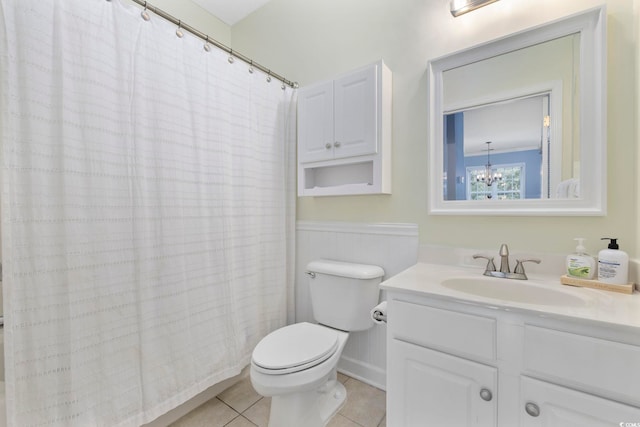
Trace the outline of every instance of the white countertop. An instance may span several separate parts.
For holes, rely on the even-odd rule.
[[[525,311],[531,313],[598,322],[629,327],[640,328],[640,293],[624,294],[608,291],[562,285],[558,276],[535,274],[528,274],[529,280],[518,280],[483,277],[484,268],[473,268],[420,262],[382,283],[381,289],[391,292],[397,292],[453,301],[507,311]],[[534,287],[549,289],[579,298],[582,303],[575,305],[564,305],[558,301],[544,301],[537,303],[522,302],[486,297],[452,289],[441,284],[444,280],[453,278],[477,278],[480,286],[487,281],[499,281],[515,286],[528,286],[530,291],[535,292]]]

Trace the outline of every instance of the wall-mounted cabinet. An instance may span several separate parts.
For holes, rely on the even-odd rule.
[[[391,193],[391,73],[381,60],[371,65],[348,73],[329,81],[324,81],[301,88],[298,95],[298,196],[371,194]]]

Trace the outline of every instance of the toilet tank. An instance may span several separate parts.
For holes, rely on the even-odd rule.
[[[309,275],[310,291],[314,318],[318,323],[345,331],[359,331],[369,329],[373,324],[370,315],[370,310],[378,304],[379,294],[379,286],[385,271],[379,266],[349,263],[330,260],[317,260],[310,262],[307,266],[307,271]]]

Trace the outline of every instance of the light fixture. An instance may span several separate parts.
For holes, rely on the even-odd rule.
[[[490,162],[490,153],[491,149],[490,147],[491,141],[486,142],[487,146],[487,163],[485,166],[485,171],[476,175],[476,182],[484,182],[487,186],[491,186],[494,182],[502,180],[502,174],[492,170],[492,166]]]
[[[456,17],[479,8],[495,2],[499,0],[451,0],[450,5],[450,11],[453,16]]]

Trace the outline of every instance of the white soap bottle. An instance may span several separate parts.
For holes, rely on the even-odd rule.
[[[617,238],[602,238],[602,240],[610,240],[610,242],[607,249],[601,250],[598,255],[598,280],[605,283],[614,284],[628,284],[628,267],[629,257],[624,251],[620,250],[617,242]]]
[[[574,240],[578,241],[575,253],[568,255],[566,260],[567,274],[573,277],[585,279],[593,279],[596,268],[595,259],[587,253],[585,247],[583,246],[584,238],[575,238]]]

